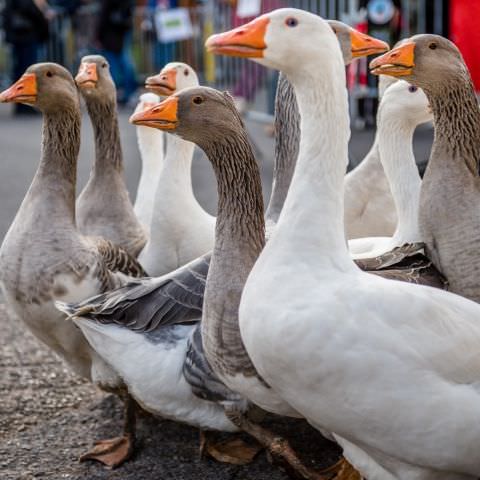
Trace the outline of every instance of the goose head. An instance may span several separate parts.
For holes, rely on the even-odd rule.
[[[100,55],[90,55],[82,57],[78,72],[75,78],[75,81],[80,91],[86,100],[91,98],[97,100],[105,100],[112,102],[116,102],[116,91],[114,82],[110,73],[109,65],[106,59]]]
[[[383,53],[389,49],[389,45],[385,42],[365,34],[357,30],[342,22],[335,20],[327,20],[327,22],[330,26],[338,39],[344,60],[345,65],[349,65],[353,59]]]
[[[423,90],[403,80],[399,80],[389,87],[387,89],[383,95],[379,110],[379,120],[386,118],[395,119],[398,121],[402,120],[412,126],[415,126],[432,120],[433,117],[429,102]]]
[[[0,94],[0,102],[7,102],[22,103],[37,107],[40,110],[46,113],[54,113],[62,111],[66,109],[74,109],[78,108],[79,104],[78,94],[74,80],[69,71],[62,66],[55,63],[39,63],[30,66],[20,78],[10,87]]]
[[[386,43],[364,35],[339,22],[332,22],[328,23],[316,15],[302,10],[291,8],[283,8],[265,14],[242,26],[227,32],[213,35],[207,39],[206,47],[211,53],[250,58],[268,67],[281,70],[287,74],[298,72],[299,68],[304,69],[304,73],[308,73],[313,58],[331,58],[331,49],[338,49],[339,44],[331,34],[333,30],[339,40],[344,59],[348,64],[352,57],[384,52],[389,47]]]
[[[430,90],[443,83],[455,81],[460,73],[465,76],[469,75],[462,57],[457,47],[449,40],[441,36],[430,34],[420,34],[403,41],[400,45],[383,55],[373,60],[370,64],[370,68],[373,74],[380,75],[387,75],[400,78],[426,90]]]
[[[168,96],[185,88],[197,86],[199,85],[198,77],[194,69],[187,64],[180,62],[170,62],[157,75],[148,77],[145,83],[145,87],[149,90],[161,96]]]
[[[238,135],[239,130],[243,130],[243,123],[239,114],[235,107],[232,97],[227,92],[223,92],[207,87],[189,87],[168,97],[158,104],[145,111],[135,114],[130,118],[130,122],[135,125],[142,125],[166,131],[177,135],[184,139],[195,143],[202,148],[217,143],[220,137],[224,138],[229,135]]]

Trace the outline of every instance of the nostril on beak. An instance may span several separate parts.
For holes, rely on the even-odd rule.
[[[19,85],[18,87],[17,85],[17,90],[21,90],[25,87],[23,85]]]

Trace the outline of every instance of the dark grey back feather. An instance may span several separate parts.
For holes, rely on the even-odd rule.
[[[122,287],[75,304],[64,304],[61,309],[71,316],[77,317],[87,317],[91,320],[95,320],[103,324],[115,324],[123,326],[137,332],[152,332],[166,325],[181,324],[197,322],[202,313],[203,297],[210,260],[210,254],[206,254],[171,273],[155,279],[146,278],[133,281]]]
[[[186,358],[183,368],[183,373],[185,378],[192,388],[193,393],[198,397],[202,399],[214,402],[236,402],[243,401],[242,397],[228,388],[224,384],[213,371],[208,362],[205,356],[202,340],[200,322],[195,327],[194,331],[189,340]]]

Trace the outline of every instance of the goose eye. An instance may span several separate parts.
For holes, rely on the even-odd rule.
[[[429,46],[430,49],[433,50],[437,49],[437,44],[435,43],[430,43]]]
[[[297,19],[293,17],[290,17],[285,20],[285,24],[289,27],[294,27],[298,25],[298,21]]]
[[[54,74],[50,71],[47,71],[46,74],[47,77],[52,77],[53,75]]]
[[[106,68],[107,67],[107,63],[103,63],[102,66],[102,68]]]
[[[409,92],[413,93],[417,91],[419,89],[416,86],[410,85],[408,89],[409,91]]]
[[[199,96],[195,96],[197,97],[194,97],[192,101],[193,101],[194,104],[199,105],[203,103],[203,98]]]
[[[189,73],[188,69],[185,69],[184,71],[184,75],[187,76],[189,75]]]

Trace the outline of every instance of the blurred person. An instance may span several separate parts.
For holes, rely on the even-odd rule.
[[[49,28],[48,21],[53,12],[46,0],[6,0],[3,12],[3,22],[6,42],[11,44],[12,72],[12,77],[16,79],[20,77],[29,66],[40,61],[40,51],[42,47],[48,39],[49,35]],[[15,104],[14,110],[14,114],[30,114],[35,113],[35,110],[28,106],[23,104]]]
[[[131,58],[130,51],[131,38],[133,27],[133,13],[135,5],[135,0],[102,0],[99,15],[96,38],[100,53],[106,58],[110,66],[110,71],[118,90],[118,102],[121,104],[126,104],[137,89],[136,71]]]
[[[72,26],[75,12],[81,5],[81,0],[49,0],[49,14],[48,18],[50,22],[49,37],[48,61],[55,62],[64,65],[68,64],[68,59],[66,53],[66,46],[64,41],[69,24],[64,21],[69,17],[72,19]],[[37,0],[43,2],[46,0]]]

